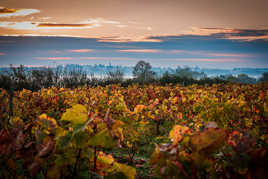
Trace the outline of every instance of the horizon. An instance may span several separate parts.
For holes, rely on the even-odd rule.
[[[165,1],[155,0],[142,1],[128,0],[117,0],[113,1],[101,0],[78,0],[74,2],[70,0],[64,1],[51,1],[38,2],[31,0],[24,2],[11,1],[0,2],[0,66],[12,64],[19,65],[48,66],[53,63],[62,64],[109,64],[127,66],[134,66],[138,61],[143,60],[155,67],[171,67],[184,66],[214,69],[253,68],[268,68],[268,11],[268,1],[258,0],[253,2],[249,0],[235,1],[228,0],[223,3],[217,0],[205,0],[201,2],[180,0],[176,1],[169,0]]]
[[[16,64],[0,65],[0,68],[8,68],[13,67],[17,68],[21,66],[28,68],[55,68],[61,66],[66,67],[64,66],[71,65],[90,66],[98,66],[102,65],[106,67],[112,66],[113,67],[127,67],[131,68],[136,66],[134,65],[129,66],[119,65],[113,65],[112,63],[108,64],[97,63],[93,64],[83,64],[73,63],[55,64],[53,61],[51,64],[47,65],[30,65]],[[229,70],[244,69],[248,69],[252,70],[257,69],[264,69],[268,71],[268,67],[255,67],[257,68],[251,67],[243,67],[225,68],[216,68],[202,67],[204,68],[197,66],[179,66],[181,65],[175,66],[154,66],[150,64],[152,68],[160,68],[164,69],[169,68],[174,69],[178,68],[178,67],[183,69],[188,68],[193,69],[195,68],[213,70]],[[145,62],[147,62],[146,60]]]

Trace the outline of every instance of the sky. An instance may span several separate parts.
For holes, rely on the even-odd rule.
[[[86,64],[108,64],[133,66],[140,60],[148,61],[154,66],[199,66],[205,68],[233,68],[237,67],[268,68],[268,0],[262,0],[153,0],[48,0],[44,1],[30,0],[1,0],[0,5],[0,66],[12,64],[19,64],[36,66],[45,65],[73,63]]]

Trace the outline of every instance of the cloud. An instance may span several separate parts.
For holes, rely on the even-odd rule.
[[[150,26],[146,28],[148,31],[152,31],[152,26],[151,28]]]
[[[115,21],[107,20],[100,18],[96,18],[98,19],[89,19],[89,20],[78,23],[70,23],[72,24],[66,23],[44,22],[27,21],[19,22],[12,22],[6,21],[0,22],[0,28],[4,28],[18,30],[33,30],[52,29],[87,29],[94,28],[102,26],[102,24],[113,24],[121,28],[125,27],[127,26],[119,23],[121,22]],[[46,19],[50,17],[45,17],[45,19]],[[1,13],[0,15],[1,17]]]
[[[205,36],[209,36],[215,34],[221,34],[230,33],[234,33],[238,32],[234,29],[228,28],[204,28],[192,27],[190,31],[187,31],[183,34],[188,35],[192,35]]]
[[[7,55],[5,53],[1,52],[0,51],[0,56],[2,56]]]
[[[51,29],[87,29],[91,28],[98,27],[96,24],[92,25],[93,24],[65,24],[49,23],[33,22],[29,21],[19,22],[11,22],[3,21],[5,22],[0,22],[0,28],[12,29],[17,30],[34,30]]]
[[[140,58],[122,57],[99,57],[89,56],[87,57],[37,57],[34,59],[41,60],[107,60],[132,61],[137,61],[141,60]],[[239,62],[244,62],[240,59],[230,58],[229,59],[223,58],[167,58],[163,59],[161,58],[156,60],[164,61],[166,60],[176,62],[199,62],[218,63],[222,63]]]
[[[16,9],[12,9],[3,7],[0,7],[0,14],[2,14],[15,13],[16,11]]]
[[[108,20],[107,19],[99,18],[90,18],[86,20],[81,22],[82,23],[97,24],[122,24],[118,21]]]
[[[36,26],[40,28],[56,29],[54,28],[59,29],[79,29],[90,28],[97,27],[100,25],[94,24],[67,24],[51,23],[40,23]]]
[[[34,9],[17,9],[19,10],[13,9],[2,7],[0,7],[0,18],[8,18],[18,16],[26,16],[37,13],[40,13],[40,10]]]
[[[91,57],[35,57],[36,60],[124,60],[122,61],[127,60],[136,60],[134,61],[140,60],[139,58],[135,58],[123,57],[95,57],[89,56]]]
[[[118,25],[115,26],[121,28],[129,27],[127,25],[120,24]]]
[[[73,60],[73,58],[71,57],[37,57],[34,59],[43,60]]]
[[[250,57],[254,55],[239,53],[225,53],[211,52],[205,51],[185,50],[169,50],[171,51],[167,51],[167,53],[174,54],[179,54],[196,55],[205,56],[222,57],[240,57],[238,58]]]
[[[76,53],[86,53],[96,51],[93,49],[69,49],[71,50],[67,50],[67,52]]]
[[[188,35],[207,36],[214,36],[220,38],[228,39],[233,40],[247,41],[262,40],[268,40],[268,29],[242,29],[222,28],[192,28],[191,31],[188,31],[184,34]]]
[[[0,28],[12,29],[21,30],[33,30],[37,29],[37,24],[32,22],[26,21],[24,22],[0,22]]]
[[[120,43],[127,42],[125,43],[130,42],[162,42],[163,40],[150,37],[133,37],[131,38],[119,36],[114,36],[116,37],[100,37],[98,40],[98,42],[111,42]]]
[[[218,58],[185,58],[187,59],[182,58],[180,59],[173,59],[177,61],[193,62],[217,62],[221,63],[232,62],[242,62],[242,60],[240,59],[230,59],[222,58],[224,59]]]
[[[210,52],[208,53],[204,53],[204,55],[212,56],[219,57],[240,57],[241,58],[254,56],[249,54],[235,53],[214,53]]]
[[[53,18],[51,17],[41,17],[41,20],[47,20]]]
[[[81,23],[92,24],[96,25],[101,26],[105,24],[108,24],[116,26],[114,27],[123,28],[128,27],[128,25],[122,24],[120,23],[122,22],[112,20],[108,20],[103,18],[90,18],[84,21],[79,22]]]
[[[122,50],[118,50],[118,52],[122,52],[133,53],[157,53],[161,52],[161,50],[155,49],[124,49]]]

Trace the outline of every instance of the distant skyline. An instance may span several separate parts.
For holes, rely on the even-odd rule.
[[[45,65],[74,63],[85,64],[108,64],[132,66],[140,60],[148,61],[154,66],[198,66],[202,68],[234,68],[239,67],[268,68],[268,0],[224,0],[204,0],[200,1],[188,0],[78,0],[37,1],[33,0],[1,0],[0,5],[0,67],[11,64],[38,65]]]

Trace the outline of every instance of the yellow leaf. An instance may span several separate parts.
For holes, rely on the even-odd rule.
[[[118,167],[117,171],[120,172],[121,172],[129,179],[134,179],[136,174],[136,169],[127,165],[122,164],[118,163],[116,163],[117,168]]]
[[[80,124],[82,124],[87,121],[88,117],[87,113],[87,109],[82,105],[81,104],[77,104],[72,107],[73,108],[67,109],[67,110],[63,115],[61,119],[62,120],[66,121],[70,121],[73,125]]]
[[[137,105],[134,110],[134,113],[138,113],[143,111],[142,110],[146,107],[143,105]]]

